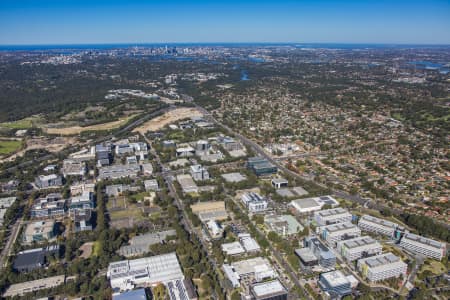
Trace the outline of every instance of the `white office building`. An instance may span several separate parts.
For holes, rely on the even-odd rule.
[[[359,219],[358,226],[364,231],[371,232],[384,235],[386,236],[393,237],[396,229],[399,228],[399,225],[395,223],[382,219],[374,217],[368,215],[364,215]]]
[[[395,277],[399,277],[401,275],[405,277],[407,270],[407,264],[403,262],[400,258],[396,256],[391,253],[387,253],[379,255],[358,260],[357,267],[361,273],[369,282],[373,282],[380,281]]]
[[[314,212],[314,219],[320,227],[321,226],[332,224],[339,223],[351,222],[352,220],[352,216],[348,211],[348,210],[341,208],[336,208],[332,209],[328,209]]]
[[[407,250],[417,253],[425,255],[425,256],[439,260],[444,256],[446,251],[446,247],[445,243],[438,242],[438,241],[420,236],[414,234],[408,233],[403,236],[400,242],[400,246]]]
[[[127,260],[110,263],[107,272],[107,276],[113,289],[122,291],[132,289],[138,286],[149,286],[161,283],[166,285],[170,282],[184,279],[184,277],[175,252],[171,253],[138,259],[132,260]]]
[[[365,257],[381,254],[382,252],[382,245],[378,242],[372,238],[368,236],[362,236],[351,239],[337,242],[337,249],[340,254],[348,261],[354,261],[360,258]]]
[[[267,210],[268,204],[267,200],[258,194],[253,192],[251,192],[243,194],[241,198],[243,203],[250,212],[263,212],[263,211]]]
[[[327,241],[328,244],[334,247],[338,241],[344,240],[356,237],[361,235],[361,230],[355,225],[351,223],[347,222],[348,223],[341,223],[329,225],[318,227],[318,232],[321,236],[323,240]]]

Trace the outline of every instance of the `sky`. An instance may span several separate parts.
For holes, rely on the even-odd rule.
[[[0,0],[0,45],[74,44],[145,43],[211,43],[215,42],[244,43],[258,42],[291,43],[354,43],[410,44],[450,44],[450,0],[299,0],[279,1],[259,0],[255,1],[245,0],[210,1],[146,0],[89,0]]]

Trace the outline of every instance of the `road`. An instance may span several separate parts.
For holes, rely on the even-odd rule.
[[[4,248],[3,248],[1,252],[0,263],[0,268],[1,268],[5,267],[7,263],[7,259],[11,254],[13,247],[14,244],[17,239],[21,226],[27,222],[24,222],[23,218],[19,218],[21,219],[17,219],[13,225],[11,225],[11,229],[7,239],[7,241]]]

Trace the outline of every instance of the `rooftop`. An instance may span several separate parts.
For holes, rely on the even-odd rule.
[[[334,271],[326,273],[322,273],[321,276],[323,278],[332,286],[338,286],[343,285],[349,283],[349,281],[348,279],[341,271],[337,270],[335,271]]]
[[[404,239],[415,241],[419,243],[425,244],[438,249],[445,248],[445,243],[438,242],[438,241],[420,236],[415,234],[409,233],[408,233],[404,235],[403,238]]]
[[[258,283],[252,286],[252,289],[256,297],[282,295],[287,293],[287,291],[283,285],[282,285],[278,279],[276,280],[260,283]]]

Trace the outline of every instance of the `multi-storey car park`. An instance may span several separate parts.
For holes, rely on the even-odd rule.
[[[351,222],[352,220],[352,216],[348,211],[348,210],[341,208],[335,208],[333,209],[329,209],[318,211],[314,213],[314,219],[319,226],[322,226],[331,224],[340,223]]]
[[[406,233],[402,238],[400,242],[400,246],[409,251],[416,253],[421,254],[425,256],[439,260],[445,255],[446,249],[446,244],[437,241],[432,239],[427,238],[414,234],[410,233]]]
[[[374,217],[367,215],[363,215],[359,220],[358,225],[361,229],[361,230],[365,231],[384,235],[390,237],[394,237],[395,232],[396,230],[401,228],[398,224],[382,219]]]
[[[337,242],[337,249],[340,254],[348,261],[354,261],[360,258],[365,257],[376,255],[382,253],[382,245],[378,242],[372,238],[368,236],[362,236],[351,239]]]
[[[380,281],[394,277],[405,276],[407,271],[407,264],[405,263],[398,257],[389,252],[383,254],[358,260],[357,266],[363,277],[367,278],[368,281],[373,282]]]
[[[341,223],[324,226],[318,227],[318,231],[321,235],[323,240],[327,241],[328,244],[335,247],[337,241],[353,238],[361,235],[361,230],[355,225],[349,222],[345,223]]]

